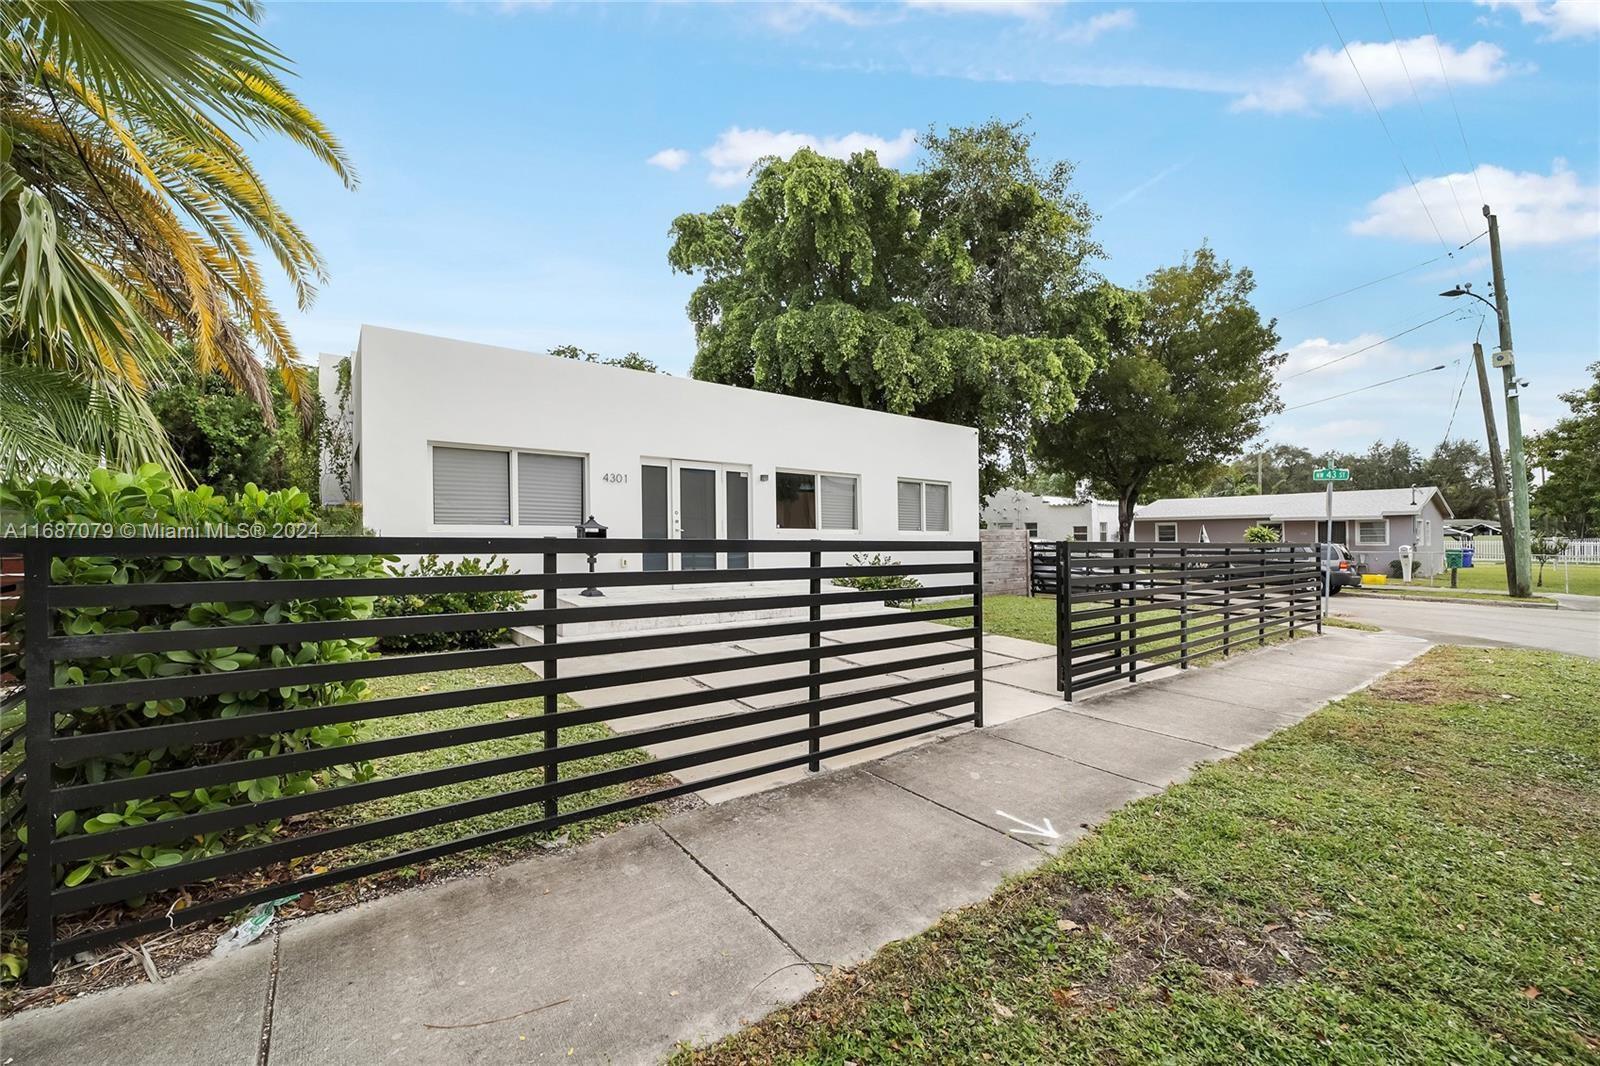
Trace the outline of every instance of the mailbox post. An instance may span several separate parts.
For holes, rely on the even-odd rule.
[[[598,523],[592,514],[586,520],[576,526],[577,536],[581,539],[603,539],[607,537],[608,527]],[[596,587],[592,585],[579,594],[585,597],[600,597],[605,594]],[[597,553],[592,551],[587,554],[589,572],[592,576],[595,572]]]

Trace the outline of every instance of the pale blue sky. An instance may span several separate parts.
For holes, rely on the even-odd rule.
[[[1501,216],[1527,424],[1536,431],[1563,411],[1554,394],[1579,384],[1600,343],[1600,3],[1329,5],[1349,58],[1320,4],[846,4],[271,4],[262,31],[296,63],[299,92],[346,143],[363,181],[353,194],[287,144],[256,150],[271,187],[327,254],[332,279],[309,312],[292,311],[286,285],[277,291],[304,354],[349,350],[363,321],[536,350],[567,342],[613,355],[635,349],[674,373],[688,373],[694,342],[683,308],[695,281],[670,272],[665,259],[671,218],[739,198],[751,159],[805,142],[831,152],[871,143],[887,163],[915,166],[914,134],[929,127],[1028,117],[1042,159],[1071,159],[1108,256],[1100,271],[1126,285],[1204,242],[1257,275],[1259,308],[1275,317],[1290,357],[1282,395],[1297,405],[1444,361],[1444,372],[1279,416],[1269,436],[1315,448],[1363,446],[1381,435],[1430,446],[1444,436],[1478,320],[1448,318],[1327,368],[1287,377],[1451,310],[1435,293],[1463,279],[1488,294],[1487,241],[1455,249],[1481,230],[1479,187]],[[1451,434],[1481,436],[1481,411],[1470,379]],[[1401,276],[1307,308],[1300,305],[1438,257]],[[1351,68],[1350,56],[1383,113],[1392,145]]]

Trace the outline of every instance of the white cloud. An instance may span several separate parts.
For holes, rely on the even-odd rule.
[[[1116,210],[1137,198],[1166,179],[1184,168],[1191,162],[1193,156],[1163,168],[1151,177],[1129,189],[1111,202],[1105,209],[1106,213]]]
[[[664,148],[651,156],[645,161],[650,165],[674,172],[682,168],[690,160],[690,154],[687,150],[679,148]]]
[[[1076,44],[1087,44],[1092,43],[1107,32],[1134,27],[1137,21],[1134,11],[1130,9],[1119,9],[1113,11],[1097,14],[1083,21],[1064,27],[1058,37],[1063,41]]]
[[[1235,101],[1234,109],[1273,112],[1304,111],[1327,105],[1364,106],[1368,90],[1379,107],[1399,101],[1410,94],[1407,73],[1420,95],[1444,89],[1446,71],[1453,87],[1493,85],[1513,72],[1500,46],[1479,41],[1460,51],[1449,43],[1436,43],[1434,36],[1426,35],[1398,41],[1398,53],[1395,42],[1350,42],[1347,50],[1321,49],[1303,55],[1297,68],[1273,83],[1258,86]],[[1360,73],[1359,79],[1351,64],[1352,58]]]
[[[906,0],[906,5],[909,9],[944,13],[971,14],[1019,18],[1035,18],[1044,16],[1053,4],[1042,0]]]
[[[1516,172],[1488,164],[1480,164],[1475,174],[1455,174],[1419,180],[1417,189],[1442,228],[1446,217],[1455,218],[1451,190],[1452,182],[1459,195],[1482,186],[1483,196],[1498,216],[1502,240],[1507,247],[1593,241],[1600,236],[1600,185],[1586,185],[1558,159],[1548,175],[1532,172]],[[1434,229],[1410,184],[1401,184],[1368,203],[1365,215],[1350,226],[1353,234],[1430,242],[1436,240]],[[1475,227],[1480,219],[1475,211],[1468,216]]]
[[[869,10],[833,0],[790,0],[790,2],[771,3],[760,5],[766,22],[770,26],[783,32],[796,32],[818,22],[834,22],[849,26],[862,26],[872,24],[875,20]]]
[[[1550,2],[1510,2],[1506,0],[1475,0],[1478,4],[1496,11],[1507,9],[1514,10],[1524,24],[1537,26],[1546,30],[1545,40],[1579,39],[1600,35],[1600,4],[1592,0],[1554,0]]]
[[[786,158],[802,147],[809,147],[823,155],[842,159],[860,151],[873,150],[884,165],[894,166],[908,158],[916,148],[916,131],[907,128],[892,140],[875,135],[856,131],[833,137],[820,137],[805,133],[786,130],[748,129],[734,126],[723,132],[712,145],[702,153],[712,167],[710,178],[713,184],[724,186],[737,185],[745,179],[751,166],[762,158],[773,156]]]

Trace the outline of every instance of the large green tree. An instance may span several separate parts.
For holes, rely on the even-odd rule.
[[[1205,483],[1260,430],[1264,417],[1281,409],[1273,373],[1283,360],[1273,322],[1264,322],[1250,301],[1255,283],[1249,269],[1235,268],[1204,246],[1181,265],[1152,272],[1143,290],[1126,301],[1103,302],[1100,317],[1111,352],[1107,365],[1090,379],[1074,412],[1039,426],[1034,454],[1043,467],[1077,481],[1088,480],[1094,492],[1119,501],[1119,539],[1128,540],[1135,505],[1148,494],[1185,492]]]
[[[1585,387],[1560,394],[1560,398],[1569,405],[1572,414],[1561,419],[1549,430],[1529,439],[1530,465],[1544,470],[1544,479],[1534,492],[1533,503],[1543,526],[1550,532],[1564,532],[1577,537],[1593,537],[1600,528],[1600,361],[1587,367],[1595,379]]]
[[[1088,239],[1090,214],[1070,188],[1070,167],[1035,165],[1027,135],[1014,125],[995,123],[924,138],[927,161],[916,174],[883,167],[870,151],[840,161],[803,148],[788,159],[763,160],[743,201],[675,219],[669,264],[701,279],[687,306],[698,340],[693,372],[696,378],[974,426],[980,435],[980,491],[987,494],[1025,466],[1027,441],[1036,422],[1061,418],[1098,360],[1093,337],[1078,333],[1084,304],[1103,288],[1085,267],[1098,251]]]
[[[283,386],[301,401],[295,344],[269,296],[263,255],[286,277],[299,307],[308,307],[325,272],[320,253],[269,192],[240,142],[254,137],[283,137],[299,145],[350,186],[355,177],[337,140],[287,87],[288,61],[254,30],[262,8],[253,0],[154,0],[144,3],[0,0],[0,359],[0,464],[54,472],[175,460],[146,401],[151,386],[172,377],[183,359],[174,342],[186,337],[199,371],[222,373],[271,423],[275,411],[262,360],[281,369]]]

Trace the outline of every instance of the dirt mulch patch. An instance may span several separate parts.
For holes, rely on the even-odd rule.
[[[186,964],[209,955],[219,939],[238,919],[238,915],[149,934],[58,963],[53,984],[35,989],[16,984],[0,986],[0,1019],[30,1009],[60,1004],[93,992],[171,977]],[[551,841],[535,841],[525,853],[456,856],[303,893],[277,909],[277,922],[331,912],[410,889],[472,877],[518,862],[568,849],[564,834]],[[211,881],[139,906],[114,904],[57,924],[60,939],[128,924],[206,902],[289,881],[314,864],[316,857],[307,858],[292,869],[284,865],[245,875]],[[655,803],[650,818],[615,826],[610,832],[706,806],[698,796],[692,793]],[[634,796],[677,784],[677,779],[665,775],[628,783],[627,791]],[[20,928],[22,915],[7,915],[7,927]]]
[[[1050,992],[1057,1006],[1068,1011],[1100,1010],[1134,999],[1166,998],[1166,989],[1151,981],[1164,970],[1179,964],[1197,967],[1208,983],[1216,987],[1253,987],[1291,982],[1320,968],[1321,962],[1289,915],[1255,929],[1240,928],[1198,905],[1179,889],[1171,895],[1156,899],[1124,891],[1103,892],[1073,891],[1059,906],[1058,928],[1070,935],[1105,937],[1116,946],[1112,961],[1103,974]]]

